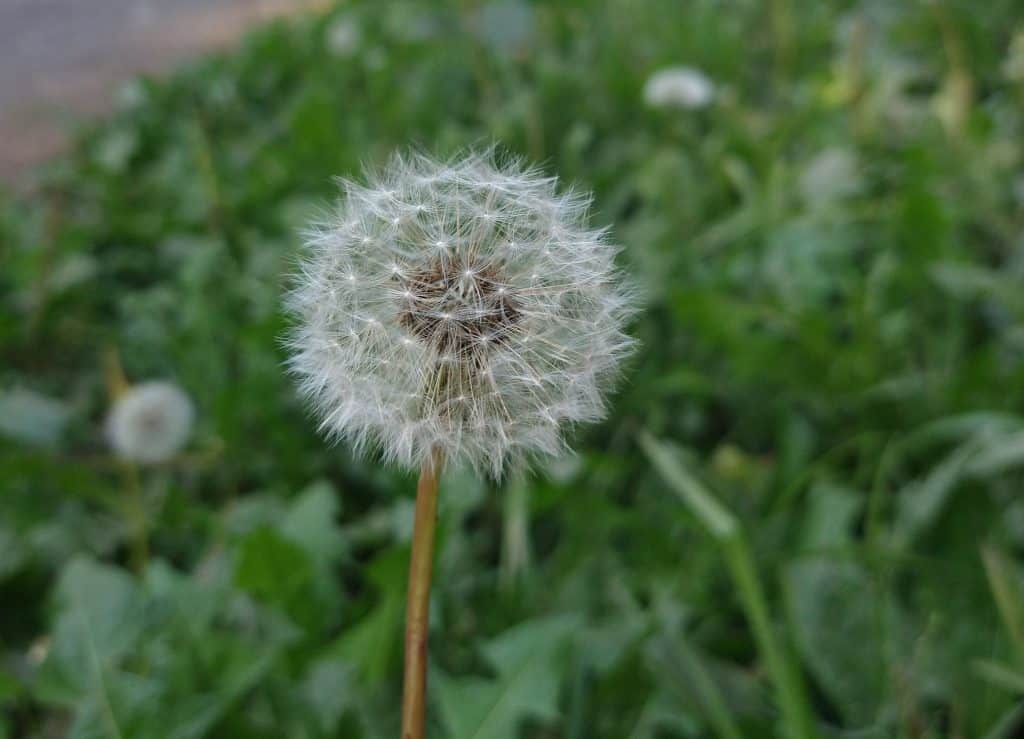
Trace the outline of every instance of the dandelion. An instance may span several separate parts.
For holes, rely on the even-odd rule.
[[[862,183],[857,157],[854,152],[841,148],[827,148],[816,154],[807,164],[799,176],[799,188],[804,201],[812,206],[820,206],[830,204],[855,194],[860,190]]]
[[[1015,32],[1012,38],[1007,56],[1003,65],[1003,72],[1007,79],[1017,82],[1024,82],[1024,27]]]
[[[176,385],[166,382],[155,381],[140,384],[130,388],[116,400],[107,418],[106,432],[109,443],[118,456],[127,461],[144,464],[160,463],[168,460],[181,450],[187,441],[193,421],[193,407],[187,395]]]
[[[715,86],[711,79],[700,70],[683,66],[674,66],[659,70],[650,76],[644,85],[643,98],[650,107],[663,108],[701,109],[709,105],[715,97]]]
[[[588,199],[573,192],[558,193],[555,180],[515,162],[498,164],[492,154],[475,154],[441,163],[422,155],[394,156],[383,170],[369,175],[367,184],[344,182],[344,196],[334,215],[308,233],[308,253],[288,303],[299,324],[290,337],[291,368],[318,415],[322,431],[421,472],[415,514],[406,633],[406,678],[403,702],[403,739],[422,738],[427,620],[438,476],[443,460],[497,476],[538,456],[559,454],[565,447],[563,432],[573,424],[601,419],[605,410],[604,397],[633,341],[622,330],[634,303],[613,265],[617,250],[604,231],[587,226]]]
[[[617,248],[607,241],[605,232],[584,225],[588,200],[573,193],[557,194],[554,180],[512,163],[499,169],[488,156],[474,155],[452,163],[435,163],[422,156],[397,157],[366,186],[346,182],[346,195],[334,217],[309,233],[309,254],[289,303],[300,324],[290,339],[291,367],[320,417],[322,430],[361,449],[371,447],[408,468],[420,466],[439,450],[448,462],[465,464],[498,477],[510,466],[533,456],[559,453],[564,446],[562,433],[567,425],[600,419],[604,412],[603,396],[632,342],[621,330],[632,305],[629,293],[620,287],[614,261]]]
[[[328,27],[325,34],[326,45],[329,51],[336,56],[343,57],[352,56],[357,50],[360,44],[362,35],[360,27],[356,20],[345,15],[334,20]]]

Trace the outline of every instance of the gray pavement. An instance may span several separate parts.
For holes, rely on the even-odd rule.
[[[250,24],[301,8],[326,5],[325,0],[0,0],[0,178],[13,182],[34,165],[62,149],[70,122],[100,115],[110,107],[116,88],[138,73],[158,73],[190,57],[230,43]]]

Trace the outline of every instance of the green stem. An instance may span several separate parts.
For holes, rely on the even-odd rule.
[[[144,573],[148,565],[149,554],[148,531],[143,493],[138,467],[129,461],[125,466],[125,485],[127,492],[126,513],[131,542],[131,561],[133,570],[140,575]]]
[[[521,582],[530,564],[530,548],[528,528],[528,488],[523,479],[515,479],[508,485],[505,500],[503,543],[500,573],[500,581],[503,588],[510,592]]]

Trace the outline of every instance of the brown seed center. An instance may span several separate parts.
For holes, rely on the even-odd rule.
[[[428,265],[397,278],[403,289],[403,308],[399,316],[400,323],[422,342],[433,347],[440,354],[450,354],[460,360],[479,360],[491,349],[508,341],[522,318],[519,302],[493,266],[438,259]]]

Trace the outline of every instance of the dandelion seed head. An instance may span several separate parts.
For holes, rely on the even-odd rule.
[[[118,456],[127,460],[144,464],[157,463],[169,460],[182,449],[188,440],[194,417],[193,407],[187,395],[178,386],[168,382],[152,381],[133,386],[116,400],[106,420],[106,433],[109,444]]]
[[[556,180],[515,162],[497,163],[492,152],[439,162],[422,155],[394,156],[382,170],[368,174],[365,183],[347,182],[334,215],[307,233],[306,253],[287,304],[297,323],[289,337],[290,367],[328,435],[351,442],[358,449],[378,449],[389,459],[414,469],[439,448],[447,460],[498,476],[518,462],[564,450],[563,431],[574,423],[597,420],[604,416],[604,399],[633,343],[623,330],[635,302],[613,263],[618,248],[587,224],[588,197],[557,191]],[[358,222],[366,235],[358,238],[344,224]]]

